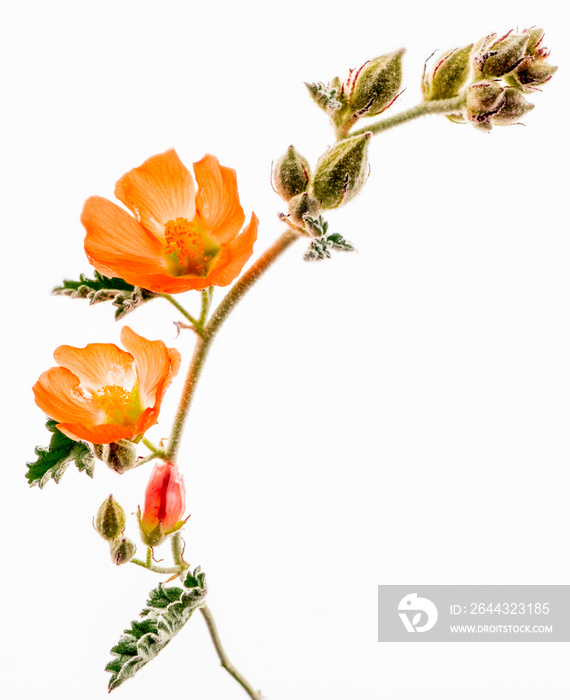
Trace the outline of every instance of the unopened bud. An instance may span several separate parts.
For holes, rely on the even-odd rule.
[[[527,55],[512,74],[506,77],[507,81],[516,87],[520,87],[527,92],[531,92],[549,81],[557,70],[557,67],[548,63],[544,58],[528,56]]]
[[[292,145],[291,145],[285,154],[278,159],[274,164],[272,173],[273,177],[273,186],[277,193],[286,201],[299,194],[306,191],[310,180],[310,171],[308,161],[300,155]]]
[[[529,38],[529,34],[513,34],[509,33],[499,40],[494,42],[494,35],[490,38],[483,48],[480,54],[476,58],[476,64],[482,75],[489,78],[496,77],[501,77],[513,71],[524,58]]]
[[[490,118],[499,112],[503,105],[505,99],[504,94],[505,90],[496,81],[490,81],[486,82],[482,82],[471,85],[467,93],[466,108],[466,116],[468,120],[486,130],[490,130]]]
[[[123,509],[114,499],[111,494],[103,503],[100,507],[94,521],[95,528],[101,537],[109,541],[113,540],[120,536],[124,530],[125,526],[125,514]]]
[[[112,469],[121,474],[131,469],[136,466],[137,458],[137,452],[135,444],[129,440],[123,439],[118,442],[98,445],[94,445],[94,449],[95,455]]]
[[[367,156],[369,140],[372,134],[368,132],[363,134],[344,139],[328,150],[318,161],[313,182],[313,193],[320,202],[323,209],[333,209],[349,201],[359,193],[368,175],[368,161]]]
[[[438,60],[434,68],[425,71],[422,87],[425,101],[446,99],[458,96],[467,83],[471,73],[471,56],[473,44],[463,48],[451,50]]]
[[[533,109],[534,105],[527,101],[517,88],[507,87],[504,92],[504,100],[503,105],[498,113],[494,115],[491,119],[492,124],[497,125],[510,125],[518,123],[521,118],[529,111]]]
[[[360,68],[351,72],[344,86],[344,92],[347,96],[352,113],[358,116],[374,116],[378,115],[391,105],[399,93],[402,79],[402,59],[405,49],[401,49],[389,54],[380,56],[367,62]]]
[[[136,547],[132,541],[126,538],[118,538],[111,543],[110,548],[111,559],[114,564],[121,565],[130,561],[133,557],[136,551]]]
[[[290,199],[288,203],[289,213],[290,219],[295,223],[301,226],[305,226],[305,216],[316,218],[321,211],[321,206],[319,201],[312,195],[307,192],[305,192]]]
[[[148,546],[153,547],[160,545],[166,537],[181,528],[185,521],[181,521],[185,508],[185,490],[183,478],[175,464],[169,462],[157,464],[153,470],[146,489],[144,511],[138,515],[142,542]]]

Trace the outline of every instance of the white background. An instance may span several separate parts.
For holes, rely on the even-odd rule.
[[[490,135],[431,116],[376,137],[370,147],[371,175],[362,196],[327,218],[359,249],[321,264],[304,264],[302,243],[290,251],[244,301],[218,337],[199,387],[180,456],[188,491],[187,559],[208,572],[211,605],[230,658],[269,700],[381,700],[560,700],[568,697],[567,644],[378,644],[375,595],[379,583],[569,583],[568,506],[570,447],[570,242],[568,238],[567,13],[561,3],[353,2],[101,2],[19,2],[2,20],[3,342],[2,654],[0,684],[9,700],[105,698],[109,651],[160,578],[133,566],[112,567],[105,543],[92,531],[91,518],[110,491],[132,514],[142,499],[150,466],[119,477],[99,463],[92,481],[71,466],[59,485],[28,489],[24,464],[48,437],[30,389],[60,343],[118,342],[120,330],[110,307],[50,296],[52,286],[91,270],[83,254],[82,203],[92,193],[112,198],[115,180],[151,155],[173,146],[188,165],[210,151],[238,173],[242,205],[261,218],[257,255],[283,230],[275,214],[285,208],[269,185],[270,163],[292,143],[313,163],[333,140],[326,118],[311,102],[302,81],[327,80],[379,54],[406,46],[404,92],[393,112],[417,103],[423,61],[433,50],[465,45],[489,32],[543,25],[559,71],[519,127],[496,128]],[[246,695],[221,668],[199,614],[157,659],[115,692],[117,700],[163,696],[233,700]],[[174,308],[158,299],[124,321],[149,338],[161,338],[189,359],[193,339],[189,330],[176,339]],[[159,424],[148,435],[156,441],[167,435],[182,383],[181,375],[167,396]],[[196,311],[198,294],[183,300]],[[137,537],[134,516],[126,534]]]

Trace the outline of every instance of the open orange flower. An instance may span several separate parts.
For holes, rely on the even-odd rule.
[[[80,219],[86,230],[85,251],[92,265],[103,275],[121,278],[131,284],[157,292],[172,293],[204,289],[212,285],[226,286],[236,278],[251,255],[257,235],[258,220],[254,213],[248,225],[239,233],[246,218],[239,200],[235,170],[221,166],[214,156],[208,155],[194,164],[197,191],[191,174],[173,149],[148,159],[140,166],[126,173],[116,184],[115,195],[133,213],[134,217],[105,198],[92,196],[86,202]]]
[[[162,341],[150,341],[138,335],[127,326],[121,331],[121,341],[127,352],[112,344],[95,343],[79,348],[63,345],[54,350],[54,358],[60,366],[51,368],[42,374],[33,388],[37,405],[58,422],[57,428],[72,440],[83,440],[96,444],[106,444],[134,438],[143,433],[157,421],[164,393],[178,372],[181,357],[177,350],[167,348]]]

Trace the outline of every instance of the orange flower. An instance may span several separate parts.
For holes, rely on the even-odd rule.
[[[54,350],[54,358],[60,366],[51,368],[42,374],[33,388],[37,405],[58,422],[58,429],[73,440],[83,440],[96,444],[106,444],[135,438],[156,423],[165,391],[178,372],[181,357],[177,350],[167,348],[162,341],[150,341],[138,335],[127,326],[121,331],[121,341],[127,352],[112,344],[95,343],[79,348],[63,345]]]
[[[251,255],[257,235],[258,219],[253,213],[249,224],[239,233],[246,217],[239,200],[235,170],[220,165],[215,156],[207,155],[193,165],[198,187],[196,192],[192,175],[182,163],[173,149],[153,156],[123,176],[116,184],[115,195],[134,214],[134,218],[118,206],[103,197],[91,197],[86,202],[80,219],[86,230],[85,251],[92,265],[103,275],[121,278],[131,284],[157,292],[174,293],[204,289],[210,285],[226,286],[236,278]]]

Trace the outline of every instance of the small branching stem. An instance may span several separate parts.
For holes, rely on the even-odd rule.
[[[211,612],[207,606],[204,606],[199,609],[205,620],[211,637],[222,666],[245,690],[252,700],[262,700],[262,695],[260,691],[254,690],[247,680],[240,674],[230,661],[222,645],[214,619]]]

